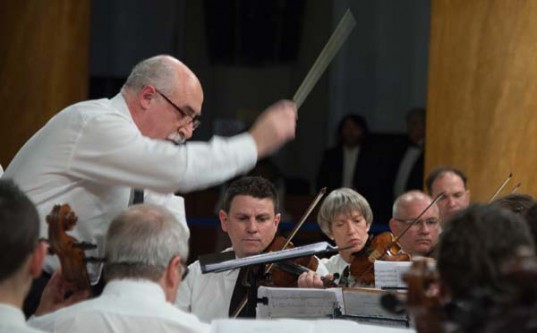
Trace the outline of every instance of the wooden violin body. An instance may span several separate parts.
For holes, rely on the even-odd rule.
[[[355,281],[361,285],[374,285],[374,263],[376,260],[399,261],[410,261],[410,256],[402,251],[400,245],[395,240],[393,236],[390,232],[383,232],[369,239],[364,248],[360,251],[353,254],[353,260],[350,266],[350,274],[354,277]]]
[[[317,259],[313,256],[308,256],[286,261],[285,264],[279,265],[278,263],[271,265],[272,267],[268,268],[265,273],[267,276],[264,284],[274,287],[297,287],[297,278],[301,273],[309,270],[316,271],[318,264]],[[287,242],[288,243],[284,237],[280,236],[276,236],[265,252],[281,251]],[[290,243],[286,248],[292,248],[294,244]]]
[[[48,239],[51,253],[59,256],[62,269],[62,274],[65,280],[72,285],[73,291],[83,290],[91,288],[86,267],[86,260],[83,248],[76,238],[66,234],[66,232],[72,229],[77,221],[77,217],[68,204],[54,206],[51,212],[46,218],[48,225]]]

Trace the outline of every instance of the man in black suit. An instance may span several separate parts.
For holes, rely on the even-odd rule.
[[[362,116],[355,114],[349,114],[342,119],[338,126],[338,143],[335,147],[328,149],[324,152],[317,177],[317,188],[327,187],[329,191],[343,187],[352,188],[365,197],[370,204],[376,221],[386,224],[390,217],[389,205],[393,202],[391,198],[387,198],[384,192],[386,170],[384,166],[386,162],[385,154],[381,153],[374,144],[368,140],[369,132],[367,122]]]
[[[393,197],[395,198],[407,191],[412,190],[423,190],[424,166],[425,121],[425,109],[421,108],[415,108],[408,111],[406,116],[407,128],[407,139],[397,147],[393,156],[395,157],[394,171],[395,171],[393,183]]]

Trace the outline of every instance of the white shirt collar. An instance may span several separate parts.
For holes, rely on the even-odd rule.
[[[1,325],[6,326],[22,327],[26,327],[26,321],[24,315],[21,310],[11,305],[3,303],[0,303],[0,321]]]

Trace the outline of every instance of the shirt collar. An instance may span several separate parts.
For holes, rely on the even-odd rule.
[[[164,291],[158,283],[149,280],[141,279],[116,279],[107,283],[102,294],[107,296],[110,295],[133,298],[141,297],[148,298],[152,298],[161,301],[166,301]]]
[[[26,327],[26,323],[24,315],[21,310],[11,305],[7,304],[0,304],[0,321],[1,325],[10,326],[22,327]]]

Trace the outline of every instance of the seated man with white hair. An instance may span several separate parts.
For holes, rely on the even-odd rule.
[[[106,260],[104,272],[107,283],[101,296],[42,316],[33,316],[28,324],[52,332],[209,332],[210,326],[199,321],[195,316],[178,309],[172,304],[175,300],[180,283],[188,271],[184,263],[188,255],[187,231],[169,211],[162,207],[148,204],[132,205],[113,220],[106,236]],[[49,284],[58,283],[59,274],[55,274]],[[50,304],[44,304],[45,308],[50,308]],[[51,286],[44,290],[44,296]],[[36,314],[41,313],[39,308]]]

